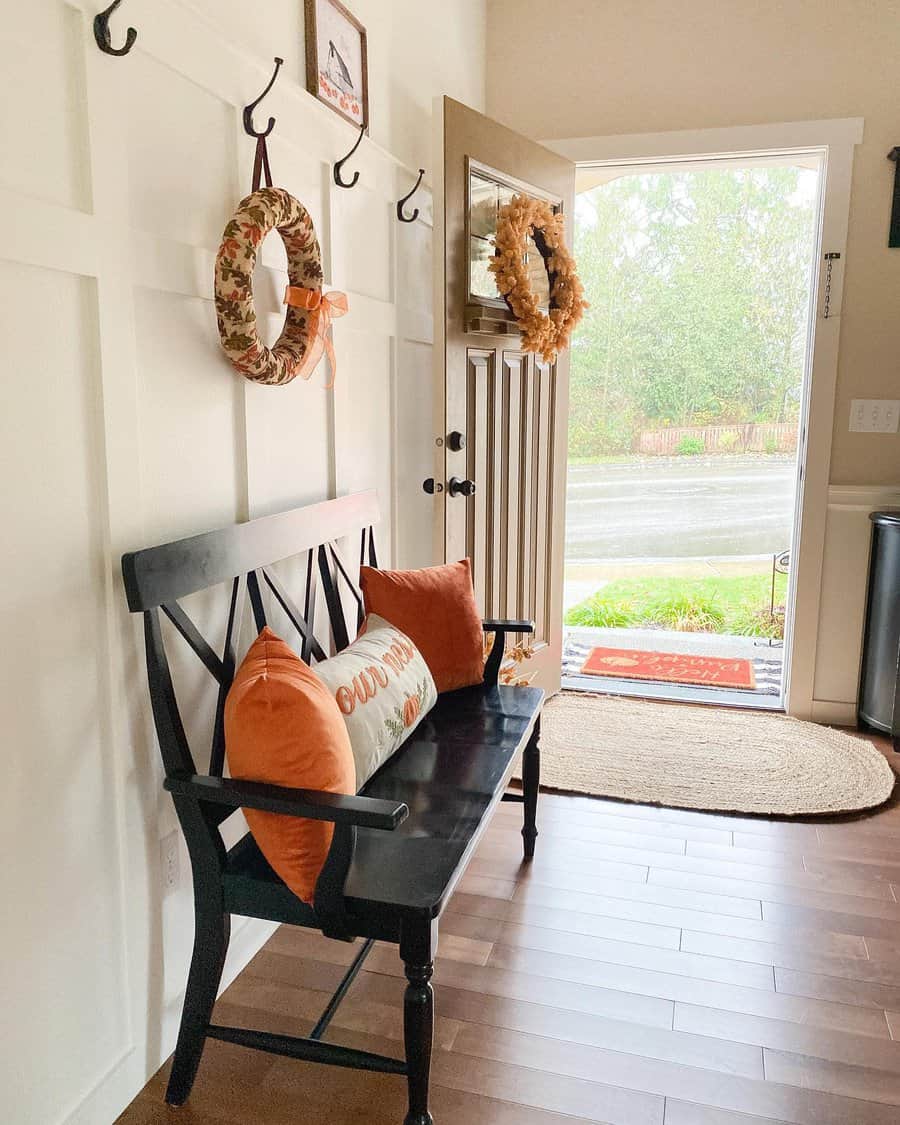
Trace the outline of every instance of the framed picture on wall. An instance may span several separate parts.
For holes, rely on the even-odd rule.
[[[305,0],[307,90],[357,127],[369,124],[368,109],[367,38],[365,29],[346,7],[337,0]]]

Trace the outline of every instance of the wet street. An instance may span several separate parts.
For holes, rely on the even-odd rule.
[[[790,545],[795,474],[794,456],[745,456],[643,459],[630,463],[570,466],[568,474],[567,501],[566,560],[574,563],[606,560],[700,558],[773,554]]]

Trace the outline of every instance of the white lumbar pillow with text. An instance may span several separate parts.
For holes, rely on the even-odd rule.
[[[339,654],[314,666],[313,671],[332,692],[347,726],[356,766],[357,784],[360,788],[409,736],[436,702],[437,692],[431,673],[421,654],[409,637],[381,617],[369,613],[360,636]]]

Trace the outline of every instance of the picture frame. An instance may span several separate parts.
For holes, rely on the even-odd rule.
[[[368,132],[369,120],[367,41],[366,29],[339,0],[305,0],[306,54],[306,68],[307,90],[351,124]]]

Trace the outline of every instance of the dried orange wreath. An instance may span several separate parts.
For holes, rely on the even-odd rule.
[[[583,298],[583,287],[577,274],[575,261],[565,245],[565,227],[563,214],[554,212],[548,202],[519,194],[500,209],[495,241],[496,254],[487,265],[495,277],[498,290],[505,299],[522,331],[522,350],[539,354],[547,362],[553,362],[559,351],[568,346],[571,333],[580,320],[587,305]],[[530,233],[542,257],[548,274],[550,293],[550,311],[544,312],[530,283],[525,263],[526,241]]]

